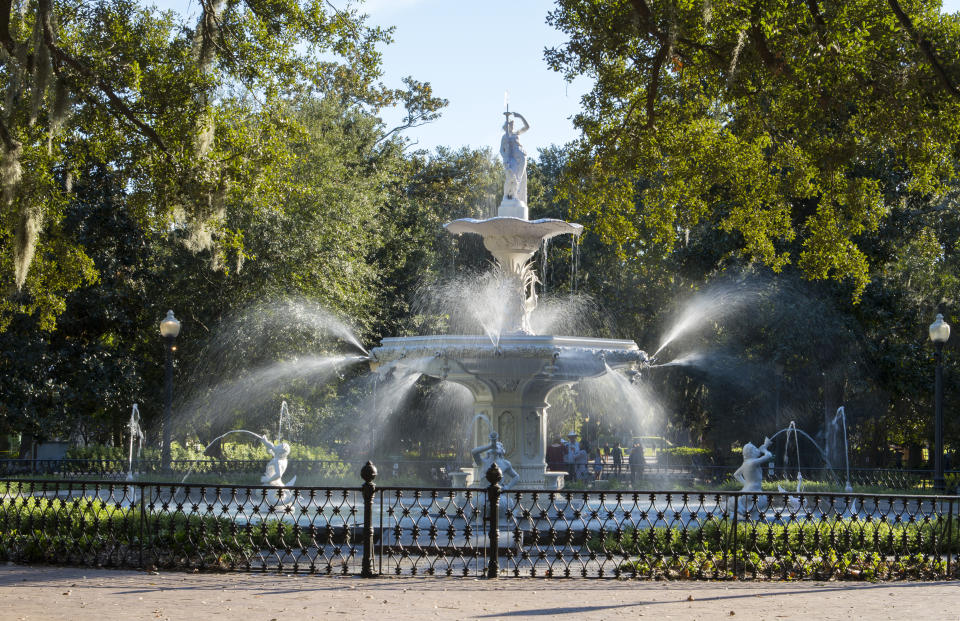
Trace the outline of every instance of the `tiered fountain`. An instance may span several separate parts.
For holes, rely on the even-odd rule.
[[[530,260],[545,241],[562,234],[581,235],[582,225],[554,219],[529,220],[526,196],[526,154],[517,137],[529,127],[523,116],[507,111],[501,148],[506,173],[503,198],[496,217],[483,220],[459,219],[445,225],[451,234],[480,234],[503,279],[505,300],[474,300],[475,305],[506,304],[499,332],[494,335],[443,335],[385,338],[373,352],[372,368],[387,364],[404,365],[431,376],[468,387],[474,398],[474,446],[486,445],[489,431],[497,432],[510,462],[519,475],[518,487],[560,489],[563,485],[564,472],[547,472],[546,443],[548,396],[555,388],[647,361],[646,356],[633,341],[533,334],[529,315],[537,308],[536,276]],[[482,479],[473,467],[453,474],[453,486],[460,487]],[[511,115],[523,121],[525,127],[515,131]]]

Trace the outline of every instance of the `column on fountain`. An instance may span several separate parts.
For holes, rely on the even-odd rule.
[[[473,435],[474,446],[482,446],[488,442],[491,428],[498,433],[506,451],[506,457],[520,476],[517,486],[556,489],[562,488],[563,473],[547,473],[546,457],[547,411],[549,407],[547,400],[548,392],[560,384],[548,384],[530,377],[518,378],[497,377],[474,383],[470,388],[475,397]],[[484,473],[473,471],[473,481],[483,480]]]

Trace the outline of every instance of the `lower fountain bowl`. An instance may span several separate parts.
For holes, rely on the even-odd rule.
[[[428,375],[454,381],[476,379],[528,381],[535,378],[560,384],[601,375],[611,369],[622,368],[647,361],[647,356],[633,341],[627,340],[564,336],[515,334],[502,336],[495,342],[485,335],[440,335],[385,338],[373,352],[372,368],[390,364],[407,367]]]

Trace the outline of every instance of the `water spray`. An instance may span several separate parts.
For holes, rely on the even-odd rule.
[[[133,403],[132,409],[128,426],[130,433],[129,442],[128,465],[128,473],[126,479],[128,481],[133,481],[134,477],[132,468],[133,462],[133,447],[135,437],[137,441],[137,459],[140,459],[144,435],[140,423],[141,419],[137,403]]]

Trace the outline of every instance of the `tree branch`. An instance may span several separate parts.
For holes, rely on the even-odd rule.
[[[0,3],[0,42],[10,56],[16,56],[16,51],[17,45],[10,32],[10,18],[13,0],[2,0]]]
[[[825,29],[826,25],[821,12],[820,13],[819,6],[817,0],[806,0],[806,3],[815,23],[820,27]]]
[[[669,43],[663,43],[657,53],[653,60],[650,82],[647,89],[646,112],[647,119],[646,126],[648,130],[653,128],[655,117],[655,106],[657,93],[659,86],[661,69],[669,53]]]
[[[955,97],[960,98],[960,92],[950,79],[945,70],[936,56],[932,45],[929,40],[922,36],[916,29],[911,19],[903,10],[897,0],[888,0],[889,5],[898,19],[901,25],[910,35],[914,40],[932,67],[937,79],[946,90]]]
[[[759,15],[760,3],[758,2],[753,6],[750,32],[756,48],[764,64],[772,71],[777,74],[791,74],[790,67],[779,57],[770,50],[768,43],[759,24]]]
[[[99,90],[105,95],[110,103],[109,109],[127,120],[145,137],[152,142],[167,156],[171,155],[164,141],[151,126],[141,121],[125,102],[117,95],[107,81],[56,45],[50,18],[51,12],[51,0],[39,0],[38,6],[41,16],[42,32],[44,43],[50,52],[51,58],[56,65],[67,65],[75,71],[94,82]],[[2,14],[0,14],[0,29],[2,29]]]
[[[817,34],[821,44],[824,44],[824,34],[826,30],[826,24],[820,11],[817,0],[806,0],[809,11],[817,27]]]
[[[14,151],[20,146],[20,143],[12,137],[5,123],[0,118],[0,140],[8,153]]]
[[[656,25],[652,12],[646,2],[646,0],[630,0],[632,6],[641,23],[648,33],[657,38],[662,45],[672,44],[671,37]],[[715,50],[711,47],[681,36],[675,36],[674,42],[705,52],[715,59],[722,62],[725,60],[722,54]],[[676,52],[678,56],[686,59],[690,58],[679,49]]]

